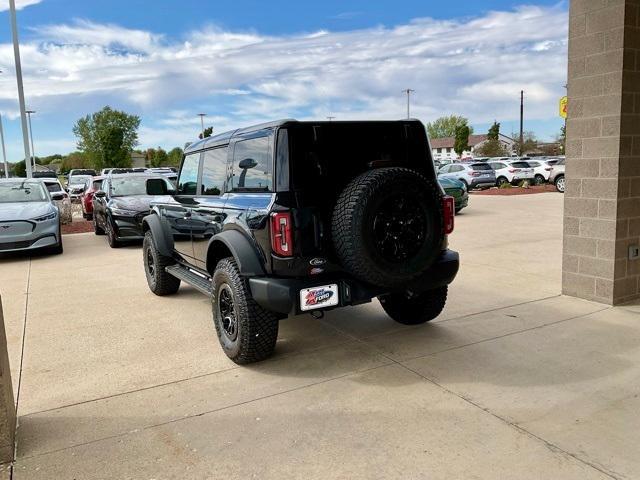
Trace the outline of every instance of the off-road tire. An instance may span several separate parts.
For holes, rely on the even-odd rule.
[[[392,293],[378,297],[382,307],[389,316],[394,320],[399,323],[407,325],[414,325],[426,323],[436,318],[442,311],[446,303],[447,297],[448,287],[444,286],[418,294],[410,296],[405,293]]]
[[[92,218],[94,230],[95,235],[101,236],[105,235],[105,232],[103,228],[98,225],[96,216],[94,214],[93,216],[93,220]]]
[[[335,251],[343,267],[358,279],[385,288],[396,288],[404,286],[425,272],[433,263],[440,252],[443,232],[441,199],[439,187],[417,172],[409,169],[393,167],[371,170],[357,177],[348,184],[337,200],[332,219],[332,234]],[[414,215],[413,220],[404,222],[402,215],[392,221],[403,229],[398,237],[391,235],[395,240],[401,236],[405,239],[412,234],[406,226],[413,222],[418,225],[419,235],[409,255],[399,259],[390,259],[379,242],[374,238],[376,229],[381,224],[388,229],[390,224],[380,220],[380,212],[388,211],[390,205],[398,201],[413,205]],[[420,217],[416,220],[415,211]],[[384,234],[390,236],[387,229]]]
[[[561,193],[565,193],[565,184],[566,186],[565,180],[565,176],[563,175],[558,175],[555,179],[554,183],[557,191]]]
[[[170,257],[162,255],[156,248],[151,231],[146,231],[143,242],[143,261],[146,279],[150,290],[156,295],[161,296],[170,295],[176,293],[180,286],[180,279],[177,278],[166,272],[165,267],[175,264],[175,261]]]
[[[253,300],[246,279],[240,276],[239,270],[232,256],[219,261],[214,272],[212,284],[213,288],[212,301],[213,319],[221,347],[227,356],[237,364],[247,364],[263,360],[271,355],[274,351],[278,333],[279,323],[277,314],[265,310]],[[225,287],[229,287],[233,300],[233,309],[235,317],[237,333],[234,340],[227,335],[220,313],[219,302],[219,295]]]

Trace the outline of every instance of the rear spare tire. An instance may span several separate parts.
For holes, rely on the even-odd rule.
[[[392,288],[400,287],[415,279],[431,266],[441,250],[442,232],[442,211],[439,187],[416,171],[395,167],[377,169],[364,173],[350,182],[338,198],[333,214],[332,233],[335,250],[342,266],[358,279],[381,287]]]

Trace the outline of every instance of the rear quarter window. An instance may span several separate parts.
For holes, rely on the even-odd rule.
[[[530,168],[530,165],[526,162],[514,162],[511,164],[513,167],[520,168]]]
[[[232,189],[238,191],[260,191],[267,192],[272,190],[272,143],[273,135],[239,141],[235,144],[233,160]]]

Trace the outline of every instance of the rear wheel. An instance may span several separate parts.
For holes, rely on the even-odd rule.
[[[510,183],[508,179],[505,177],[499,177],[496,182],[498,187],[500,187],[506,184],[508,184]]]
[[[555,180],[555,186],[558,192],[563,193],[564,193],[565,189],[565,179],[564,175],[559,175]]]
[[[411,294],[407,292],[389,294],[378,297],[381,304],[386,313],[395,321],[407,325],[413,325],[425,323],[437,317],[442,311],[446,303],[448,288],[449,287],[445,286],[417,294]]]
[[[543,175],[540,174],[536,174],[534,180],[535,185],[541,185],[545,183],[545,179]]]
[[[167,257],[161,254],[156,248],[151,231],[146,231],[143,242],[143,260],[147,282],[150,290],[155,294],[159,296],[169,295],[177,292],[180,286],[180,280],[166,272],[165,267],[175,264],[175,262],[171,257]]]
[[[469,186],[468,182],[464,179],[460,179],[460,182],[464,184],[466,191],[469,191]]]
[[[213,291],[212,302],[214,323],[219,340],[223,350],[228,357],[237,364],[247,364],[262,360],[270,356],[274,351],[278,333],[279,322],[278,317],[275,313],[265,310],[252,299],[246,280],[240,274],[234,259],[230,257],[221,260],[217,265],[213,277]]]

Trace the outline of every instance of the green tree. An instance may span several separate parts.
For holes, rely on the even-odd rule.
[[[200,139],[206,138],[211,136],[213,131],[213,127],[210,126],[210,127],[205,128],[204,131],[199,134],[198,137]],[[203,138],[203,133],[204,133],[204,137]]]
[[[94,166],[87,155],[81,152],[73,152],[63,158],[60,167],[60,173],[65,174],[69,172],[69,170],[76,168],[94,168]]]
[[[17,177],[26,177],[26,165],[24,160],[23,160],[14,164],[12,170],[13,175]]]
[[[181,162],[183,154],[183,150],[178,147],[176,147],[171,150],[168,153],[167,165],[172,166],[179,166]]]
[[[494,121],[493,125],[490,128],[487,136],[489,140],[494,140],[498,141],[499,140],[500,128],[500,123]]]
[[[468,125],[468,119],[462,116],[454,115],[441,117],[432,122],[427,123],[426,127],[430,138],[439,138],[454,137],[456,133],[457,128],[463,125]],[[469,134],[473,134],[473,129],[469,127]]]
[[[465,151],[470,149],[468,143],[470,132],[470,128],[465,124],[456,127],[455,134],[454,150],[459,157]]]
[[[489,139],[484,142],[478,147],[474,149],[474,153],[479,156],[484,157],[499,157],[508,156],[508,153],[499,140],[493,139]]]
[[[95,168],[114,167],[126,167],[131,165],[130,152],[138,144],[138,135],[137,131],[140,124],[140,117],[106,107],[101,110],[78,120],[72,129],[78,140],[77,143],[79,150],[87,155]]]
[[[159,146],[155,151],[150,163],[151,167],[159,167],[167,165],[168,156],[166,151]]]

